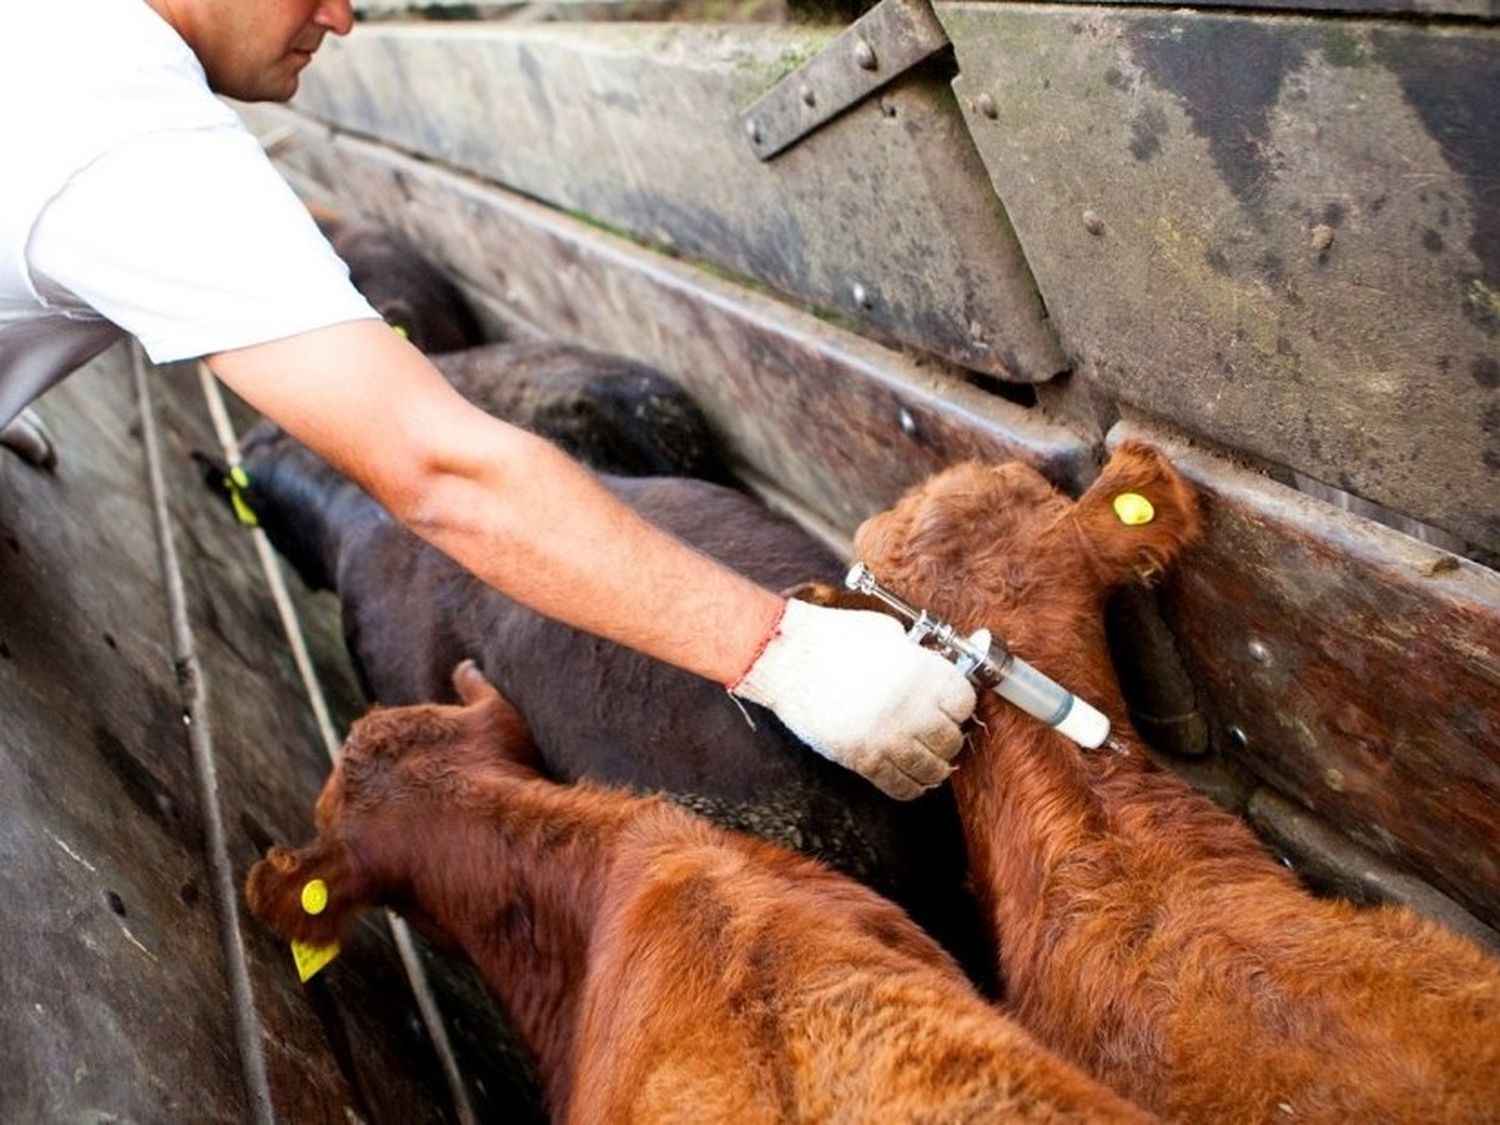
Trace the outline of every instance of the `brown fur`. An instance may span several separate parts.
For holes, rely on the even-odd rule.
[[[856,883],[781,848],[718,829],[664,801],[589,786],[564,787],[541,779],[530,764],[530,740],[517,715],[469,664],[454,676],[465,707],[426,705],[374,712],[357,725],[317,805],[318,841],[296,852],[277,848],[250,873],[246,893],[252,910],[286,937],[322,943],[335,939],[353,910],[381,901],[403,910],[424,930],[460,946],[478,965],[535,1053],[553,1118],[581,1122],[678,1121],[1128,1121],[1143,1115],[1048,1052],[979,997],[947,954],[895,907]],[[332,893],[327,911],[312,917],[299,908],[300,888],[312,877],[323,877]]]
[[[1108,713],[1124,753],[1086,752],[1009,705],[986,696],[972,747],[954,780],[974,875],[1001,952],[1008,1000],[1023,1024],[1047,1044],[1144,1105],[1182,1120],[1482,1121],[1500,1114],[1500,967],[1467,941],[1398,907],[1364,909],[1311,897],[1257,842],[1242,823],[1148,761],[1125,712],[1108,660],[1101,617],[1104,595],[1129,576],[1161,569],[1200,533],[1193,493],[1159,453],[1127,442],[1076,505],[1025,465],[961,466],[934,478],[859,530],[857,552],[897,593],[968,630],[987,625],[1023,657]],[[1142,493],[1155,504],[1155,520],[1132,528],[1115,518],[1111,500],[1124,490]]]

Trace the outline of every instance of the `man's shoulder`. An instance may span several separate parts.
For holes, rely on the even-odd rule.
[[[201,65],[181,37],[142,0],[70,0],[66,3],[0,5],[0,91],[8,105],[25,107],[18,117],[35,122],[83,117],[103,122],[137,121],[144,127],[195,127],[201,124],[233,120],[233,115],[209,90]]]

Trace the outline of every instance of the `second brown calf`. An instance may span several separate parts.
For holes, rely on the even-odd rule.
[[[1128,1096],[1165,1114],[1189,1121],[1494,1121],[1500,1113],[1500,966],[1468,941],[1399,907],[1365,909],[1313,897],[1231,816],[1152,763],[1128,723],[1106,650],[1102,603],[1109,589],[1138,572],[1159,570],[1200,533],[1194,495],[1165,459],[1144,445],[1126,443],[1076,504],[1025,465],[961,465],[913,490],[893,510],[868,521],[856,537],[858,554],[896,591],[967,631],[988,626],[1026,660],[1110,713],[1117,749],[1089,753],[993,695],[982,700],[979,729],[953,780],[977,891],[985,899],[1012,1010],[1036,1036]],[[1140,503],[1115,508],[1124,493],[1150,502],[1149,519]]]
[[[474,960],[535,1054],[553,1119],[581,1122],[738,1121],[1136,1121],[1144,1116],[1043,1048],[979,997],[947,954],[896,907],[852,881],[781,848],[718,828],[664,801],[583,785],[565,787],[540,779],[526,758],[531,744],[519,717],[470,664],[454,676],[464,707],[425,705],[375,712],[357,724],[317,805],[318,841],[297,851],[275,849],[251,871],[246,893],[253,911],[286,937],[324,944],[336,937],[353,911],[379,902],[394,905],[426,933],[459,947]],[[308,915],[299,904],[303,886],[316,877],[329,887],[328,909]]]

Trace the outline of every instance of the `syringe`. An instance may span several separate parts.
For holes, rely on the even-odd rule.
[[[881,585],[864,562],[857,562],[845,578],[847,588],[878,598],[909,623],[908,636],[920,645],[930,638],[978,688],[989,689],[1086,748],[1096,749],[1109,737],[1110,723],[1105,715],[1016,656],[1003,641],[996,640],[986,628],[964,636],[947,623],[911,605]]]

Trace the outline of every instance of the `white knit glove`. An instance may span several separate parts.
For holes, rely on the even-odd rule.
[[[947,779],[964,738],[959,726],[971,716],[977,702],[973,687],[956,667],[936,653],[911,643],[895,618],[876,612],[826,608],[791,599],[777,628],[747,672],[728,689],[734,694],[772,709],[792,732],[825,757],[858,772],[893,798],[912,799]]]

